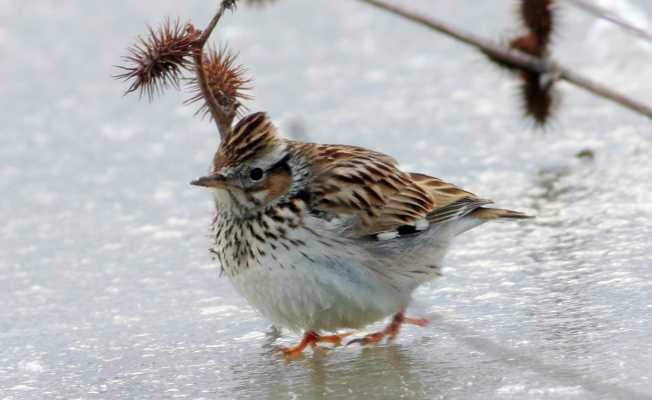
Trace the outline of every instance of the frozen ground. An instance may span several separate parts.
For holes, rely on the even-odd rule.
[[[461,237],[450,255],[444,278],[418,290],[414,314],[436,312],[443,317],[427,329],[407,328],[394,344],[364,350],[349,347],[286,364],[270,351],[273,339],[268,326],[239,298],[209,258],[207,232],[212,209],[208,194],[187,184],[206,170],[218,137],[209,123],[191,118],[193,110],[179,105],[184,95],[171,93],[151,104],[120,96],[125,86],[109,79],[125,48],[145,26],[173,14],[204,24],[213,8],[213,1],[92,1],[0,0],[0,194],[0,399],[373,399],[378,398],[451,399],[652,399],[652,185],[652,132],[650,121],[562,84],[565,108],[546,133],[533,132],[518,116],[513,82],[478,55],[451,41],[352,1],[285,1],[260,11],[242,8],[220,29],[256,77],[256,101],[249,108],[268,110],[286,131],[309,140],[358,144],[391,153],[407,167],[448,179],[508,207],[537,213],[534,222],[487,225]],[[645,101],[652,102],[652,50],[617,30],[563,5],[562,25],[556,39],[558,58]],[[492,38],[513,31],[512,0],[475,2],[412,0],[410,5]],[[652,12],[650,1],[610,1],[645,25]],[[595,151],[595,160],[578,160],[574,155],[587,147]],[[298,337],[285,333],[275,344],[296,341]]]

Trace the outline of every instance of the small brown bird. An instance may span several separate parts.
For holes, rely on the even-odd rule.
[[[451,241],[457,235],[486,221],[507,218],[528,218],[524,213],[484,207],[491,202],[439,179],[422,174],[401,171],[394,159],[381,153],[353,146],[306,143],[281,138],[265,113],[250,114],[232,127],[243,100],[250,99],[251,81],[226,47],[216,50],[206,44],[224,13],[235,8],[236,0],[221,0],[217,10],[204,30],[199,30],[191,23],[168,20],[157,29],[148,28],[149,34],[131,47],[116,77],[130,83],[126,93],[137,92],[150,96],[185,80],[195,93],[188,103],[200,102],[199,114],[209,115],[220,133],[221,144],[214,158],[211,174],[191,183],[212,189],[217,211],[213,222],[214,238],[213,252],[236,289],[264,316],[277,325],[306,332],[303,339],[296,347],[282,349],[287,356],[300,355],[307,346],[316,347],[320,341],[338,345],[347,334],[322,335],[322,331],[333,332],[343,328],[359,328],[393,314],[392,322],[383,330],[349,342],[364,345],[395,337],[403,323],[427,325],[428,319],[405,317],[404,312],[418,286],[440,275],[442,262]],[[194,76],[184,78],[191,71]]]
[[[393,314],[393,319],[388,328],[348,343],[372,344],[396,336],[402,323],[426,325],[427,319],[407,318],[403,312],[410,303],[412,293],[419,285],[441,275],[442,260],[451,241],[457,235],[486,221],[505,218],[526,218],[525,213],[484,207],[491,202],[439,179],[422,174],[400,171],[394,159],[384,154],[354,146],[305,143],[281,138],[265,113],[255,113],[240,120],[230,135],[224,137],[213,162],[211,175],[200,178],[191,183],[212,189],[216,206],[213,249],[224,271],[236,288],[262,315],[277,325],[306,332],[302,342],[295,347],[281,349],[288,356],[300,354],[308,346],[315,347],[318,342],[340,344],[345,334],[321,335],[324,331],[333,333],[345,328],[360,328]]]

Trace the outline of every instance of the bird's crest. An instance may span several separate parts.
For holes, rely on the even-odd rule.
[[[216,156],[214,162],[216,170],[227,165],[235,165],[251,159],[255,157],[263,157],[272,152],[282,150],[282,142],[275,127],[265,112],[258,112],[249,115],[241,119],[236,125],[228,136],[224,137]]]

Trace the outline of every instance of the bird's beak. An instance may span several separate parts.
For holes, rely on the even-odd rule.
[[[193,185],[211,188],[223,188],[227,185],[226,176],[219,174],[201,177],[191,182],[191,185]]]

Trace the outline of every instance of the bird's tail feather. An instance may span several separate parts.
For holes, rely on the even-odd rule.
[[[438,237],[450,239],[462,233],[480,225],[488,221],[502,219],[523,219],[532,218],[534,217],[523,213],[509,210],[492,208],[479,207],[462,218],[442,224],[437,231]]]
[[[515,219],[522,219],[533,218],[533,216],[520,212],[510,210],[502,209],[480,207],[469,214],[469,216],[485,221],[504,218]]]

